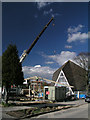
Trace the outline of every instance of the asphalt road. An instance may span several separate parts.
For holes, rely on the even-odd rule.
[[[78,107],[75,107],[68,109],[63,110],[55,112],[42,115],[41,115],[36,118],[88,118],[88,104],[85,104]]]

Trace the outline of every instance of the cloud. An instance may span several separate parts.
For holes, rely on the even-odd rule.
[[[79,33],[72,34],[68,34],[68,37],[67,42],[69,43],[77,41],[83,42],[87,41],[85,40],[88,39],[88,33],[84,33],[78,32]]]
[[[50,2],[43,0],[35,0],[35,2],[37,6],[38,9],[40,10],[45,7],[53,3],[54,2]],[[43,15],[49,15],[49,14],[53,17],[61,15],[58,13],[53,13],[53,9],[51,7],[51,9],[47,11],[45,10],[44,9]]]
[[[83,27],[84,27],[84,26],[80,24],[81,25],[79,25],[76,27],[69,27],[67,31],[68,33],[68,37],[67,42],[69,43],[77,41],[84,42],[88,39],[88,33],[85,33],[81,32]]]
[[[49,11],[44,11],[44,13],[42,14],[47,15],[53,12],[53,11],[52,7]]]
[[[47,6],[48,5],[52,3],[50,2],[46,2],[43,0],[35,0],[36,4],[37,4],[37,8],[40,9]]]
[[[75,56],[76,58],[76,53],[74,52],[67,51],[63,51],[59,54],[53,55],[48,55],[42,54],[43,57],[52,61],[52,60],[57,63],[57,64],[62,65],[69,60],[72,60]]]
[[[44,63],[48,64],[53,64],[55,62],[49,61]]]
[[[67,61],[74,58],[76,55],[76,53],[74,52],[66,51],[62,51],[60,54],[48,56],[48,57],[56,62],[60,65],[62,65]]]
[[[37,68],[40,68],[42,66],[40,65],[37,65],[33,67]]]
[[[81,30],[84,26],[80,24],[81,25],[79,25],[76,27],[69,27],[67,31],[69,33],[74,33],[75,31],[75,33]]]
[[[58,13],[52,13],[51,16],[53,17],[61,15]]]
[[[65,45],[65,48],[71,49],[72,47],[73,46],[67,45]]]
[[[31,66],[23,66],[22,69],[24,73],[24,76],[27,77],[38,76],[50,79],[52,79],[52,76],[54,72],[56,69],[53,69],[47,66],[45,66],[37,65],[33,67]]]
[[[54,13],[52,7],[50,10],[46,11],[43,12],[44,15],[49,15],[50,13],[51,17],[59,16],[61,14],[57,13]]]

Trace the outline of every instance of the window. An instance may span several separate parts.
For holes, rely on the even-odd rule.
[[[63,76],[63,73],[61,73],[61,76]]]
[[[64,77],[60,77],[59,80],[59,82],[66,82],[65,78]]]

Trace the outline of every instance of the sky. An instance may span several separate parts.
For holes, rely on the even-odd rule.
[[[84,52],[88,52],[88,3],[86,2],[40,2],[36,1],[38,2],[8,2],[2,4],[2,52],[4,52],[7,48],[9,44],[15,44],[17,47],[19,57],[23,52],[23,51],[28,49],[34,40],[42,30],[52,17],[54,17],[54,19],[47,28],[31,51],[22,64],[22,69],[24,73],[24,77],[39,76],[51,79],[54,72],[60,67],[68,60],[73,60],[79,53]]]

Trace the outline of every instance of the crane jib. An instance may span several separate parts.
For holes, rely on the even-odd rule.
[[[24,50],[24,51],[20,57],[20,61],[18,62],[22,63],[26,57],[30,52],[40,37],[45,30],[54,18],[52,17],[50,21],[49,21],[47,25],[46,23],[46,25],[36,38],[33,42],[29,48],[30,49]]]
[[[30,49],[27,49],[26,53],[29,54],[29,53],[32,49],[42,34],[51,22],[53,20],[53,16],[50,21],[49,21],[47,25],[46,23],[46,26],[44,28],[36,38],[33,42],[29,48]]]

